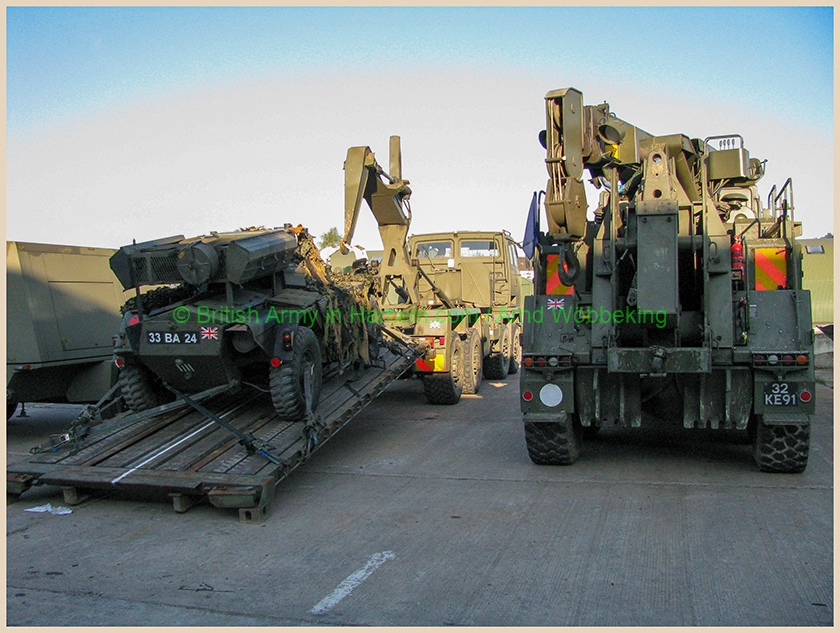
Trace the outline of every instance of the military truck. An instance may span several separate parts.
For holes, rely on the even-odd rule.
[[[345,227],[341,244],[344,253],[349,249],[363,200],[367,203],[377,222],[384,249],[377,271],[378,279],[373,318],[389,328],[428,345],[426,355],[416,361],[412,372],[422,379],[427,400],[434,404],[456,404],[463,393],[477,394],[483,378],[500,380],[518,371],[521,358],[519,320],[522,294],[515,241],[506,231],[465,231],[408,236],[411,219],[409,180],[402,180],[400,138],[393,135],[390,139],[389,174],[376,162],[374,153],[366,146],[349,148],[345,164]]]
[[[582,436],[607,426],[641,426],[643,412],[680,421],[685,428],[709,428],[752,437],[755,460],[763,472],[802,472],[808,460],[810,419],[815,410],[813,340],[810,293],[802,288],[800,222],[795,221],[792,180],[771,189],[764,204],[756,185],[764,174],[764,162],[750,155],[740,134],[693,139],[681,134],[655,136],[618,118],[607,103],[585,107],[581,91],[569,87],[546,94],[546,128],[540,135],[549,176],[544,199],[545,225],[540,227],[538,194],[534,194],[524,244],[535,268],[535,296],[526,299],[523,317],[523,372],[520,380],[521,408],[529,457],[538,464],[572,464],[578,459]],[[584,173],[600,192],[593,219],[588,219]]]
[[[330,283],[323,263],[306,228],[287,225],[279,229],[253,228],[186,239],[181,235],[121,247],[109,261],[116,276],[126,289],[154,284],[164,286],[135,296],[126,306],[114,354],[124,401],[135,412],[153,408],[173,399],[177,393],[194,393],[236,381],[270,391],[274,407],[280,419],[299,420],[318,405],[323,372],[342,372],[356,364],[370,363],[368,329],[361,320],[333,319],[333,315],[350,312],[358,306],[350,294]]]
[[[117,378],[112,361],[113,338],[120,325],[120,308],[126,299],[123,291],[107,264],[115,249],[18,242],[7,242],[6,270],[7,280],[7,365],[7,419],[11,417],[21,402],[62,402],[81,403],[96,402],[110,390]]]

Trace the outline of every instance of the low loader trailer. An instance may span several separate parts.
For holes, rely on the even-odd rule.
[[[283,419],[274,408],[269,393],[236,381],[191,395],[179,393],[176,400],[145,411],[127,413],[93,426],[88,408],[66,433],[51,438],[50,445],[35,447],[26,461],[7,467],[7,497],[13,500],[34,485],[61,486],[65,504],[77,505],[95,490],[127,494],[148,493],[171,497],[174,510],[180,513],[205,500],[215,507],[237,509],[242,523],[260,523],[267,517],[276,485],[298,467],[399,376],[409,369],[424,351],[396,339],[386,340],[369,366],[324,376],[318,405],[300,420]]]
[[[259,521],[265,518],[276,483],[295,469],[381,391],[410,368],[426,351],[425,341],[415,341],[375,320],[361,318],[370,297],[352,281],[345,287],[333,280],[305,227],[288,224],[276,228],[252,227],[185,238],[182,234],[123,246],[108,261],[123,289],[137,292],[122,306],[122,317],[112,351],[119,380],[97,404],[85,409],[66,433],[54,437],[26,462],[8,468],[8,493],[18,495],[35,484],[62,485],[67,503],[77,503],[84,489],[147,489],[171,494],[175,509],[182,512],[204,497],[217,507],[239,509],[242,521]],[[117,390],[127,413],[107,423],[93,424]]]

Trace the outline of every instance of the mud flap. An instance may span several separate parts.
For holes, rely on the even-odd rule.
[[[810,417],[808,414],[799,412],[785,413],[769,413],[765,412],[763,415],[763,423],[768,426],[779,425],[787,425],[810,426]]]
[[[705,428],[709,426],[713,429],[721,428],[742,430],[746,429],[752,409],[753,395],[752,372],[747,368],[731,368],[712,371],[712,374],[682,374],[678,377],[682,385],[683,407],[683,427],[688,428]]]
[[[641,426],[641,411],[640,380],[638,374],[622,373],[608,374],[607,369],[587,368],[578,368],[576,372],[575,389],[575,401],[581,424],[585,426],[609,426],[613,425],[637,427]]]

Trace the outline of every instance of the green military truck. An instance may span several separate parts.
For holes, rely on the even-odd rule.
[[[113,340],[120,326],[120,308],[124,301],[124,292],[108,266],[113,249],[7,241],[6,269],[7,273],[7,418],[12,416],[20,402],[96,402],[109,391],[117,377],[112,361]]]
[[[681,134],[654,136],[614,116],[607,103],[585,107],[581,92],[569,87],[546,94],[546,129],[541,134],[549,177],[544,203],[546,224],[540,228],[537,193],[533,200],[523,246],[535,265],[535,296],[526,299],[523,317],[523,372],[519,382],[526,443],[531,459],[538,464],[571,464],[578,458],[583,431],[593,434],[605,426],[641,426],[643,412],[678,420],[684,427],[729,430],[751,435],[756,463],[763,472],[802,472],[808,463],[810,419],[815,410],[813,336],[810,293],[802,287],[801,223],[794,220],[793,185],[790,179],[761,199],[756,185],[764,173],[764,162],[750,156],[739,134],[693,139]],[[593,220],[588,221],[584,173],[601,192]]]
[[[519,319],[523,295],[518,267],[517,246],[510,234],[503,231],[465,231],[408,236],[411,219],[409,182],[402,179],[400,138],[392,135],[390,144],[389,173],[380,168],[370,147],[353,147],[348,150],[345,166],[345,230],[341,245],[345,251],[349,248],[363,200],[368,204],[377,222],[384,249],[378,268],[377,303],[372,308],[372,320],[415,340],[427,343],[427,352],[414,364],[413,373],[422,379],[427,400],[434,404],[456,404],[463,393],[477,394],[483,378],[500,380],[518,371],[521,356]]]

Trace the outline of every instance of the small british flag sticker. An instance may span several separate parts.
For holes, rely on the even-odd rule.
[[[550,310],[556,309],[560,309],[564,308],[565,302],[565,298],[550,299],[551,298],[547,300],[547,308]]]
[[[219,336],[217,327],[202,327],[200,332],[202,340],[218,340]]]

